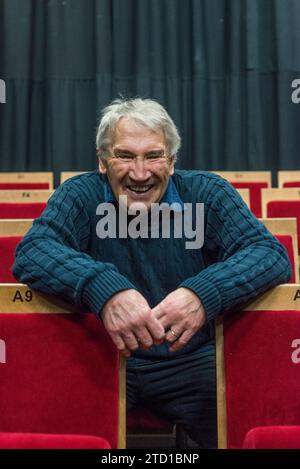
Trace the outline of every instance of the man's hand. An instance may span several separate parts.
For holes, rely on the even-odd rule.
[[[133,289],[128,289],[115,294],[107,302],[103,307],[101,316],[105,327],[117,348],[126,357],[130,357],[130,352],[140,347],[147,349],[151,347],[154,343],[160,343],[165,337],[165,331],[163,326],[152,313],[147,301],[140,293]]]
[[[206,317],[203,306],[198,296],[189,289],[182,287],[172,292],[154,308],[151,310],[154,315],[168,331],[165,338],[168,342],[173,343],[169,350],[172,351],[176,351],[183,347],[203,325]]]

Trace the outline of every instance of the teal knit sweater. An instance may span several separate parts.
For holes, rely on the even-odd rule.
[[[219,176],[207,172],[176,170],[170,181],[177,200],[187,203],[203,202],[205,211],[204,244],[201,249],[186,249],[185,239],[175,238],[99,239],[96,234],[96,225],[99,220],[96,210],[98,204],[107,200],[107,193],[110,189],[106,176],[100,175],[97,171],[74,177],[59,187],[50,199],[46,208],[17,248],[13,272],[17,279],[35,289],[50,294],[61,296],[80,307],[84,311],[91,311],[100,316],[103,305],[115,293],[128,288],[135,288],[144,295],[152,308],[177,287],[188,287],[200,297],[206,311],[206,324],[180,352],[168,353],[168,344],[153,346],[149,351],[138,350],[132,355],[142,358],[156,359],[169,358],[198,349],[200,345],[213,338],[212,320],[219,314],[234,308],[270,288],[289,280],[291,273],[290,263],[284,248],[251,213],[234,188]]]

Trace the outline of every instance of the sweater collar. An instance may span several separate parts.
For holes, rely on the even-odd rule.
[[[169,206],[175,203],[179,205],[174,206],[174,211],[180,211],[184,210],[184,204],[181,198],[171,177],[170,176],[166,191],[163,197],[159,203],[167,203]],[[107,176],[105,176],[104,183],[104,199],[106,203],[115,203],[117,202],[110,185]]]

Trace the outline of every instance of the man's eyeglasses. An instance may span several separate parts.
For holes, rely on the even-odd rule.
[[[154,164],[158,162],[161,162],[168,159],[170,157],[169,156],[165,154],[164,150],[151,151],[143,155],[138,155],[137,155],[126,150],[119,150],[115,149],[111,154],[112,158],[118,161],[125,163],[132,163],[132,162],[136,163],[138,159],[139,156],[142,158],[142,161],[147,163],[148,164]]]

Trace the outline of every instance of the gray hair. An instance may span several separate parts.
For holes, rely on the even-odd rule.
[[[177,129],[172,119],[162,105],[155,101],[150,99],[135,98],[133,99],[116,99],[108,106],[103,109],[101,118],[97,132],[96,141],[96,145],[100,158],[105,158],[108,147],[112,142],[117,123],[123,117],[129,118],[140,124],[145,126],[156,132],[160,130],[164,132],[166,143],[171,156],[176,160],[176,155],[180,146],[181,140]]]

